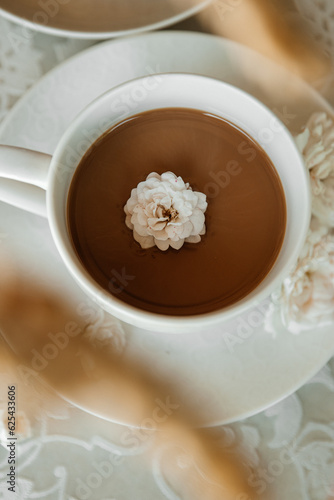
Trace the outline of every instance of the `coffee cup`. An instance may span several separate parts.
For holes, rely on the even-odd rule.
[[[79,114],[62,136],[52,157],[43,153],[7,146],[0,146],[0,199],[13,205],[48,218],[52,235],[57,248],[68,270],[85,293],[107,312],[126,322],[141,328],[169,333],[186,332],[205,328],[230,319],[257,305],[279,287],[294,266],[302,249],[309,226],[311,207],[309,175],[290,133],[274,114],[260,102],[243,91],[223,82],[202,76],[186,74],[161,74],[131,81],[112,89],[98,98]],[[214,115],[230,122],[250,136],[266,153],[274,165],[282,184],[285,196],[287,219],[283,245],[272,268],[256,288],[243,298],[226,307],[204,314],[177,316],[154,313],[128,304],[99,285],[84,267],[73,245],[68,228],[67,209],[68,195],[73,177],[81,160],[90,147],[111,128],[137,114],[163,108],[190,108]]]

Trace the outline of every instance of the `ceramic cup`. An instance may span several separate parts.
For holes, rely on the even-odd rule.
[[[162,74],[130,81],[109,91],[90,104],[72,123],[62,137],[52,157],[44,154],[7,146],[0,146],[0,199],[6,202],[48,218],[53,238],[59,252],[70,273],[87,295],[108,312],[124,321],[142,328],[170,333],[191,331],[204,328],[229,319],[258,304],[277,288],[295,264],[304,243],[309,225],[311,210],[309,176],[291,135],[274,114],[261,103],[246,93],[226,83],[201,76],[185,74]],[[235,303],[220,310],[201,315],[177,317],[155,314],[132,307],[109,293],[97,284],[81,264],[71,243],[67,226],[67,197],[73,175],[82,157],[95,140],[111,127],[135,114],[149,110],[170,107],[192,108],[214,114],[230,121],[246,132],[261,146],[271,159],[280,177],[285,193],[287,209],[287,227],[282,249],[273,267],[262,282],[247,296]],[[45,189],[46,198],[40,194]]]

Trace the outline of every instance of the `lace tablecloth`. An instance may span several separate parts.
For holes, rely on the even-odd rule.
[[[132,499],[157,500],[181,498],[166,485],[161,468],[143,458],[147,452],[147,442],[137,448],[134,452],[121,445],[119,439],[123,427],[104,421],[86,413],[55,397],[51,406],[47,405],[41,396],[36,397],[36,403],[40,408],[39,417],[31,421],[23,421],[26,433],[26,438],[18,442],[18,472],[16,493],[9,493],[6,484],[8,469],[6,448],[0,446],[0,498],[33,499],[40,498],[50,500],[60,499],[128,500]],[[260,500],[327,500],[334,497],[334,358],[317,375],[294,394],[273,407],[251,418],[216,429],[217,441],[221,446],[235,448],[251,471],[248,480]],[[50,68],[91,44],[83,41],[56,38],[48,35],[36,34],[28,39],[23,37],[21,28],[0,18],[0,119],[2,120],[19,97]],[[3,372],[0,381],[3,385],[0,395],[3,409],[7,404],[7,379]],[[329,86],[328,81],[320,83],[325,93],[329,95]],[[108,461],[109,467],[102,467]]]

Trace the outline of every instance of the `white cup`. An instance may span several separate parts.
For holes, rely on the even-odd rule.
[[[285,127],[269,109],[248,94],[223,82],[201,76],[185,74],[164,74],[133,80],[107,92],[84,109],[69,127],[60,140],[53,157],[41,153],[5,146],[0,146],[0,199],[14,205],[47,217],[56,246],[67,268],[82,289],[105,310],[124,321],[142,328],[170,333],[190,331],[204,328],[231,318],[258,304],[272,293],[289,273],[296,262],[305,240],[310,221],[311,203],[309,176],[292,137]],[[71,243],[67,226],[67,197],[73,175],[83,155],[98,137],[114,125],[135,114],[149,110],[170,107],[192,108],[210,113],[226,119],[238,126],[254,139],[270,157],[280,177],[285,192],[287,211],[287,227],[282,249],[272,269],[261,283],[248,295],[234,304],[211,313],[180,317],[155,314],[130,306],[99,286],[81,264]],[[46,206],[41,191],[36,186],[46,191]]]

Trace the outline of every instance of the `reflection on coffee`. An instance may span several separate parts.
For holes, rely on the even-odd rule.
[[[83,265],[97,283],[124,302],[147,311],[172,315],[194,315],[214,311],[235,303],[256,288],[271,270],[283,244],[286,225],[286,208],[284,192],[278,175],[272,163],[262,148],[241,130],[223,119],[192,109],[169,108],[150,111],[135,116],[111,129],[92,146],[81,161],[73,178],[68,199],[68,226],[74,247]],[[124,207],[133,189],[152,172],[160,174],[169,171],[179,176],[194,190],[206,194],[208,206],[205,215],[206,232],[198,244],[185,242],[179,250],[170,247],[164,252],[156,246],[144,249],[135,240],[125,221]]]

